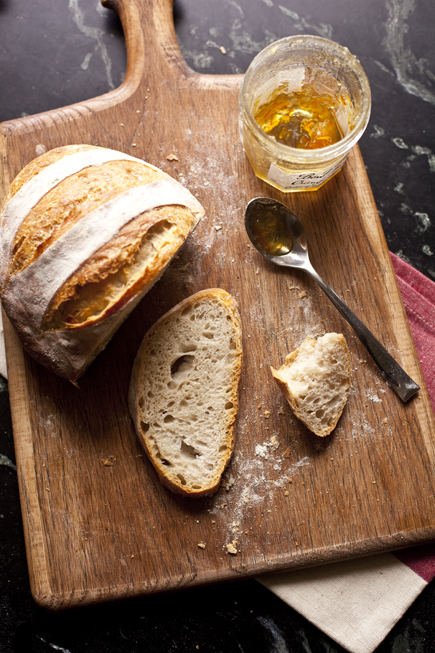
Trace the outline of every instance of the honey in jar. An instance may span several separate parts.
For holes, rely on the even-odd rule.
[[[309,150],[319,149],[336,143],[341,140],[343,136],[336,118],[337,101],[329,96],[317,94],[314,90],[307,89],[299,92],[287,93],[281,91],[276,93],[254,113],[254,118],[261,128],[278,142],[291,147]]]

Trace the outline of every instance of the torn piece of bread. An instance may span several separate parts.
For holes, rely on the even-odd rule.
[[[106,345],[122,322],[159,277],[204,213],[203,208],[187,189],[159,169],[127,154],[104,148],[87,145],[69,145],[49,151],[29,163],[14,179],[0,215],[0,291],[4,308],[26,350],[37,360],[57,374],[75,382],[95,357]]]
[[[129,407],[138,436],[162,483],[173,492],[191,497],[200,497],[215,494],[220,484],[222,475],[231,457],[234,445],[235,422],[238,408],[238,390],[242,359],[241,326],[236,301],[223,289],[208,289],[199,292],[184,300],[159,319],[144,337],[134,363],[129,392]]]
[[[277,370],[271,368],[272,374],[280,388],[286,397],[296,417],[317,435],[323,437],[329,435],[335,427],[342,413],[347,400],[351,381],[351,359],[345,338],[342,334],[328,333],[317,339],[307,338],[298,349],[286,356],[285,364]]]

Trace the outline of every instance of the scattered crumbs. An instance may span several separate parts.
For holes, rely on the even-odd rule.
[[[214,524],[217,522],[214,520],[212,520],[211,523]]]
[[[45,489],[46,491],[50,491],[50,488],[46,487]]]
[[[226,54],[226,50],[224,46],[220,46],[219,49],[220,50],[222,54]]]
[[[299,296],[300,300],[301,299],[307,296],[307,295],[306,291],[301,291],[298,296]]]
[[[290,448],[288,448],[284,451],[283,456],[283,457],[289,459],[291,457],[291,453]]]
[[[305,485],[305,482],[302,482],[302,485]]]
[[[257,274],[258,276],[259,272],[259,268],[257,268],[255,274]]]
[[[383,571],[381,570],[378,572],[381,574],[383,574]]]
[[[261,402],[258,406],[258,409],[261,409],[262,405]]]
[[[119,124],[121,125],[119,126],[124,127],[124,124],[122,123]]]
[[[289,496],[289,492],[287,489],[284,493],[284,496]]]
[[[266,419],[269,419],[271,414],[271,412],[267,410],[263,412],[263,416],[264,415]]]
[[[103,464],[103,465],[108,466],[113,466],[113,463],[109,458],[102,460]]]
[[[235,481],[234,477],[231,476],[228,480],[223,482],[222,484],[225,488],[227,492],[230,490],[233,485],[234,485]]]
[[[283,415],[286,413],[282,410],[279,410],[278,413],[278,415]]]
[[[135,557],[133,554],[129,557],[132,559]]]
[[[139,115],[140,111],[141,110],[136,110],[136,114],[137,112]]]
[[[295,545],[295,546],[299,546],[299,544],[296,540]]]
[[[289,478],[288,481],[289,484],[292,484],[293,483],[293,479],[291,478]]]
[[[372,481],[372,484],[376,484],[377,482],[376,481]]]
[[[136,147],[136,143],[132,143],[132,147]]]
[[[220,231],[222,229],[222,225],[215,225],[215,229],[216,231]]]
[[[201,542],[198,543],[198,547],[202,549],[205,549],[206,545],[205,543],[201,541]]]
[[[237,542],[237,540],[233,540],[232,542],[226,545],[226,549],[229,554],[236,555],[238,551],[237,550],[236,546]]]
[[[221,509],[227,506],[227,503],[223,502],[225,503],[223,503],[219,506]]]
[[[171,153],[165,158],[169,161],[177,161],[179,160],[175,153]]]
[[[383,424],[388,423],[388,419],[386,418],[385,417],[382,421]]]

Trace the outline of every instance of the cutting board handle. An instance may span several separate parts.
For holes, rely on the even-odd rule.
[[[101,0],[103,6],[112,9],[119,15],[124,33],[127,55],[127,69],[123,83],[116,89],[103,95],[61,108],[0,123],[0,135],[9,138],[40,131],[56,130],[58,125],[63,125],[67,122],[81,123],[82,119],[96,113],[122,105],[138,92],[142,97],[157,84],[161,85],[165,81],[176,80],[179,85],[214,90],[233,90],[239,86],[242,75],[207,75],[195,72],[188,66],[183,57],[177,40],[173,19],[173,0]],[[3,195],[9,186],[5,181]],[[76,136],[73,141],[79,141]]]
[[[149,80],[155,77],[155,70],[161,71],[160,79],[167,79],[171,77],[177,77],[192,85],[210,88],[234,88],[240,84],[241,75],[206,75],[194,72],[186,63],[181,52],[175,31],[173,17],[173,8],[174,0],[101,0],[104,7],[112,9],[118,13],[124,30],[127,52],[127,68],[124,85],[132,90],[139,85],[149,86]],[[148,56],[152,51],[152,57]]]

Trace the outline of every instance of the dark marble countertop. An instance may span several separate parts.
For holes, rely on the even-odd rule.
[[[373,97],[372,116],[360,145],[389,248],[435,281],[435,2],[429,0],[255,0],[175,0],[174,19],[181,50],[190,67],[204,73],[243,73],[256,53],[272,41],[291,34],[316,34],[340,42],[359,58],[369,78]],[[35,652],[98,653],[191,651],[301,653],[339,653],[343,649],[254,580],[197,589],[58,614],[46,614],[34,604],[30,593],[18,492],[7,382],[0,377],[0,653]],[[0,121],[49,110],[103,94],[121,84],[126,66],[123,32],[117,15],[94,0],[0,0]],[[378,648],[378,653],[435,652],[435,585],[429,585]]]

